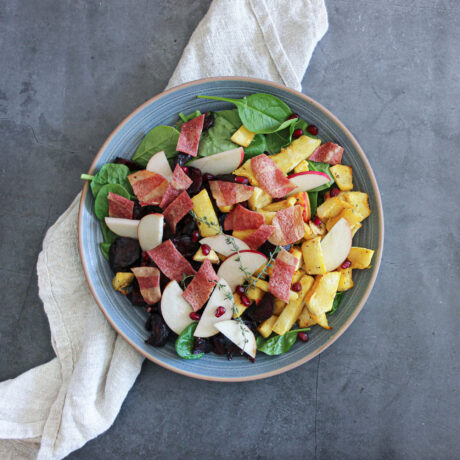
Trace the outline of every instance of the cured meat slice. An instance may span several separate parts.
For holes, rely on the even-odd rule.
[[[133,219],[133,214],[134,202],[124,197],[112,192],[109,192],[107,197],[109,205],[109,217],[121,218],[128,219]]]
[[[281,198],[285,196],[295,188],[295,185],[290,182],[283,172],[269,156],[262,154],[251,159],[251,167],[254,175],[260,187],[271,196],[274,198]]]
[[[168,182],[164,177],[154,172],[142,170],[128,176],[128,179],[132,187],[135,194],[139,200],[141,205],[155,205],[160,203],[162,197],[168,186]]]
[[[186,190],[189,188],[193,181],[186,175],[181,166],[177,164],[170,182],[162,199],[160,205],[161,208],[164,209],[182,192],[180,191]]]
[[[195,276],[182,295],[185,300],[190,304],[195,311],[199,310],[207,301],[211,293],[219,279],[214,270],[209,260],[206,259]]]
[[[164,210],[163,214],[165,219],[168,223],[174,233],[176,232],[176,226],[179,221],[187,214],[193,209],[193,203],[186,191],[182,191],[176,199]]]
[[[269,292],[279,299],[283,300],[285,302],[289,303],[290,288],[296,265],[298,261],[297,258],[285,250],[283,248],[278,254],[276,258],[272,273],[269,280]]]
[[[143,298],[147,304],[152,305],[156,303],[161,299],[160,282],[160,272],[157,268],[145,266],[146,267],[140,267],[132,268],[131,270],[134,274],[138,282],[141,294]]]
[[[216,201],[217,206],[222,207],[228,206],[248,200],[252,196],[254,189],[254,187],[242,184],[235,183],[226,181],[210,181],[209,184],[210,184],[211,192],[213,196]]]
[[[205,115],[203,115],[196,117],[189,121],[182,124],[180,134],[177,145],[176,150],[180,152],[186,153],[194,157],[197,155],[199,143],[200,138],[203,127]]]
[[[282,246],[295,243],[303,237],[305,233],[305,230],[303,218],[303,208],[299,205],[295,205],[278,211],[273,218],[272,225],[276,229],[268,239],[273,244]]]
[[[341,164],[342,157],[344,150],[344,148],[332,142],[326,142],[326,143],[318,147],[308,159],[308,160],[318,162],[328,163],[334,165]]]
[[[247,237],[242,240],[248,245],[250,249],[257,250],[272,234],[275,230],[275,227],[271,225],[262,225],[253,233]]]
[[[183,276],[193,275],[196,273],[192,266],[176,248],[170,239],[160,245],[146,252],[159,268],[169,279],[179,281],[183,280]]]
[[[256,229],[264,224],[264,219],[263,215],[257,212],[248,210],[239,204],[237,204],[235,208],[226,216],[224,223],[224,230],[241,230]]]

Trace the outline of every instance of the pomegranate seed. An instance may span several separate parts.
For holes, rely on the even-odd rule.
[[[309,338],[308,334],[307,333],[302,331],[298,333],[298,338],[303,342],[308,342]]]
[[[310,125],[307,127],[307,131],[311,134],[316,136],[318,133],[318,128],[314,125]]]
[[[297,282],[293,284],[291,289],[295,292],[300,292],[302,287],[300,282]]]
[[[288,120],[292,119],[296,119],[300,117],[299,116],[297,113],[294,113],[290,115],[287,119]]]
[[[351,265],[351,260],[350,262],[347,258],[342,264],[341,267],[342,269],[346,269],[350,267]]]
[[[188,174],[189,170],[190,169],[186,166],[182,166],[182,168],[185,174]]]
[[[239,285],[236,288],[236,293],[240,295],[246,294],[245,293],[245,288],[243,286]]]
[[[339,195],[340,191],[338,188],[334,187],[335,188],[331,189],[330,194],[331,197],[335,197],[335,196]]]
[[[191,312],[189,316],[193,320],[199,321],[200,319],[200,315],[196,312]]]
[[[225,307],[221,306],[220,306],[216,309],[215,313],[215,317],[219,318],[220,317],[226,312],[226,311]]]
[[[203,179],[206,181],[210,181],[214,179],[214,175],[213,175],[209,173],[205,173],[204,175],[203,173]]]
[[[197,242],[199,240],[200,236],[200,234],[198,230],[194,230],[191,235],[191,237],[193,242]]]
[[[211,250],[210,246],[206,244],[203,244],[201,247],[202,252],[205,256],[209,254]]]
[[[238,176],[235,178],[235,182],[240,184],[244,184],[245,185],[249,183],[249,182],[248,178],[242,176]]]
[[[146,251],[143,251],[142,254],[142,260],[146,262],[150,261],[150,258]]]
[[[298,138],[303,135],[303,130],[301,129],[297,129],[295,130],[294,131],[292,137],[296,139],[297,138]]]
[[[151,308],[150,306],[146,308],[147,313],[151,313],[152,311],[152,306]]]
[[[241,297],[241,302],[244,306],[248,307],[251,303],[250,299],[244,294],[242,294]]]
[[[322,220],[317,216],[316,215],[313,221],[313,223],[317,226],[321,226],[322,224]]]

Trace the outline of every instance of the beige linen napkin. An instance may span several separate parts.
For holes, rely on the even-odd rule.
[[[0,383],[0,459],[30,458],[60,459],[108,429],[116,418],[122,403],[140,371],[143,358],[112,329],[98,308],[89,290],[80,264],[77,229],[79,194],[68,209],[47,232],[37,266],[40,297],[49,320],[53,346],[56,358],[13,379]],[[298,90],[316,44],[326,32],[328,25],[324,0],[214,0],[209,10],[193,34],[167,87],[204,77],[233,75],[257,77],[279,82]]]

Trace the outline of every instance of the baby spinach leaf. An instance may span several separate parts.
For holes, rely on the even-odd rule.
[[[109,209],[109,205],[107,197],[109,192],[115,193],[129,199],[130,195],[128,191],[120,184],[107,184],[102,187],[99,191],[95,199],[94,208],[96,216],[99,220],[103,220],[108,215]]]
[[[257,134],[254,138],[250,145],[244,149],[245,156],[244,161],[265,152],[267,144],[266,145],[265,135],[261,134]]]
[[[343,292],[337,292],[334,298],[334,299],[331,311],[327,313],[329,314],[327,315],[331,315],[335,313],[343,298]]]
[[[324,190],[329,189],[334,183],[335,182],[331,173],[329,169],[331,164],[325,163],[316,162],[308,160],[309,170],[322,172],[328,175],[331,181],[327,183],[314,189],[310,190],[310,192],[316,191],[316,192]]]
[[[312,219],[315,216],[318,204],[318,192],[310,191],[308,191],[309,198],[310,204],[310,211]]]
[[[100,249],[104,257],[108,260],[109,260],[109,251],[111,244],[112,243],[107,243],[103,242],[105,243],[100,243]]]
[[[160,151],[164,151],[167,158],[174,158],[177,154],[176,148],[180,133],[178,130],[170,126],[160,125],[148,132],[137,149],[132,159],[134,161],[145,167],[152,155]]]
[[[102,187],[107,184],[121,184],[126,190],[131,191],[131,187],[127,177],[130,172],[129,168],[123,164],[105,163],[100,170],[94,177],[86,174],[82,174],[81,179],[91,180],[90,186],[94,199]]]
[[[194,322],[187,326],[178,337],[175,343],[175,348],[176,352],[181,358],[186,359],[199,359],[204,356],[204,353],[193,354],[194,338],[193,334],[196,328],[198,323]]]
[[[292,141],[293,132],[297,129],[301,129],[307,135],[306,129],[308,125],[303,119],[297,118],[294,123],[292,123],[286,128],[266,135],[267,151],[271,154],[275,154],[280,152],[282,148],[284,148],[290,145]]]
[[[298,333],[299,332],[311,330],[308,328],[303,328],[289,331],[285,334],[283,336],[277,335],[265,339],[261,336],[257,336],[257,350],[263,352],[268,355],[278,355],[288,352],[297,339]]]
[[[238,113],[238,109],[232,109],[228,110],[224,110],[214,113],[219,117],[221,117],[228,121],[234,128],[235,131],[241,127],[242,123]]]
[[[182,124],[188,121],[201,115],[201,112],[198,110],[194,111],[194,112],[187,115],[184,115],[183,112],[180,112],[179,114],[180,120],[176,123],[176,127],[179,131],[181,128]]]

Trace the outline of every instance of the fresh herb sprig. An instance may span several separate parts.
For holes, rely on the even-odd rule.
[[[258,275],[249,281],[248,280],[248,285],[246,289],[250,287],[255,288],[257,283],[261,278],[267,274],[268,267],[272,267],[272,263],[275,258],[282,248],[281,246],[276,246],[274,250],[270,253],[268,261],[266,263],[263,268]]]

